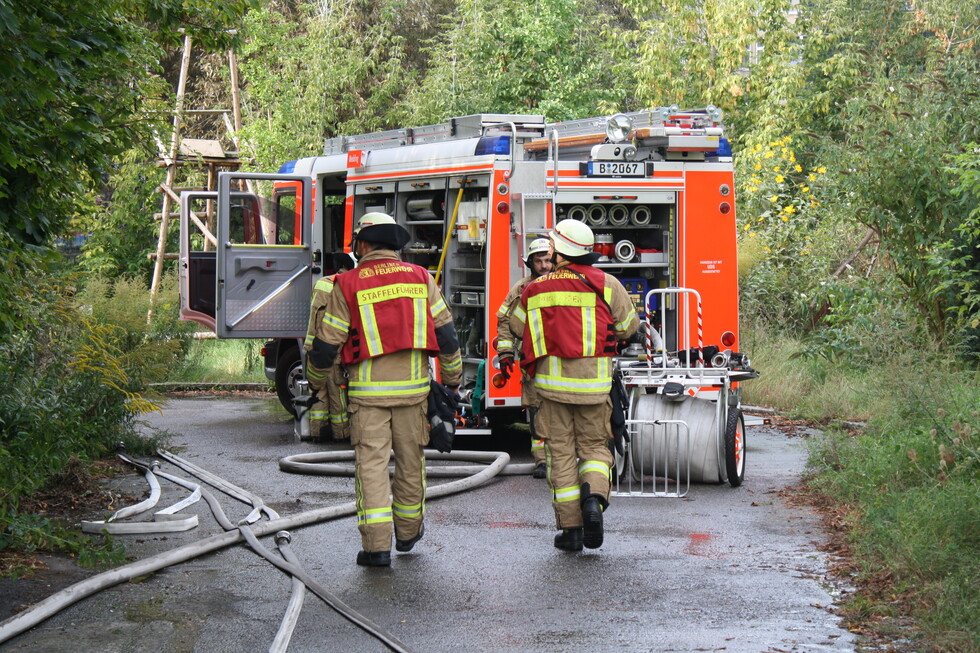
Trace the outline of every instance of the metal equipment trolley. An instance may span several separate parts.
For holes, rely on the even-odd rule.
[[[668,319],[656,326],[651,323],[651,310],[640,328],[645,330],[645,343],[617,359],[615,382],[622,383],[628,400],[627,439],[615,454],[613,496],[684,497],[692,483],[728,483],[735,488],[743,482],[745,470],[745,423],[741,409],[741,391],[737,382],[758,377],[745,355],[730,350],[703,346],[701,330],[701,298],[696,290],[685,288],[652,289],[645,297],[644,306],[669,306],[684,316],[697,316],[697,347],[669,353],[665,346],[669,336]],[[690,343],[690,318],[676,321],[684,336],[672,341]]]

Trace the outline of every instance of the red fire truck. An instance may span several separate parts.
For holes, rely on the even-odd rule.
[[[331,272],[332,252],[349,251],[352,229],[360,215],[376,210],[390,214],[412,234],[402,258],[431,269],[452,308],[464,360],[464,406],[459,433],[486,432],[492,422],[511,422],[520,415],[520,379],[503,380],[496,365],[496,313],[510,287],[528,271],[522,262],[530,240],[547,234],[558,221],[573,217],[590,225],[596,236],[597,265],[620,279],[635,300],[637,309],[662,331],[664,349],[674,352],[715,344],[720,350],[738,351],[738,298],[733,167],[718,108],[683,111],[675,107],[552,123],[540,115],[481,114],[458,117],[440,124],[328,139],[322,155],[288,162],[276,173],[221,172],[217,192],[184,192],[182,204],[180,269],[182,318],[203,323],[223,338],[266,338],[266,368],[286,409],[292,411],[296,382],[302,377],[301,344],[306,332],[312,284]],[[696,290],[700,300],[697,311],[668,294],[648,292],[677,287]],[[199,218],[215,202],[217,209],[216,234],[201,234]],[[635,348],[646,347],[638,335]]]

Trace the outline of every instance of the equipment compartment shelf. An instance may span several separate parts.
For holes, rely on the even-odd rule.
[[[594,264],[596,268],[663,268],[668,267],[668,262],[647,262],[625,263],[610,263],[602,262]]]

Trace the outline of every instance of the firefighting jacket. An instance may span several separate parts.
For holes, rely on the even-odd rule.
[[[535,388],[539,396],[564,403],[596,404],[605,402],[610,393],[612,378],[612,357],[616,352],[616,341],[628,338],[638,329],[639,321],[628,293],[617,279],[593,267],[567,263],[563,261],[555,271],[532,281],[525,289],[511,319],[512,333],[522,333],[522,365],[534,375]]]
[[[309,352],[312,348],[317,324],[322,320],[327,299],[334,288],[336,275],[320,278],[314,285],[310,311],[310,318],[307,335],[304,344],[304,349]],[[322,370],[308,363],[307,368],[307,377],[313,389],[320,389],[324,386],[328,370]]]
[[[424,268],[400,261],[394,251],[381,249],[369,253],[361,258],[356,269],[337,278],[335,291],[329,296],[322,321],[318,324],[313,347],[316,352],[319,340],[329,359],[340,351],[347,370],[349,399],[351,404],[382,406],[409,405],[424,401],[429,391],[429,355],[438,355],[442,384],[453,387],[461,383],[462,367],[459,346],[451,314],[431,275]],[[371,270],[374,275],[358,274],[363,270]]]
[[[519,304],[522,292],[535,277],[527,276],[518,282],[511,288],[497,312],[497,336],[498,340],[496,348],[499,354],[509,354],[516,357],[519,336],[515,338],[510,326],[510,318],[514,310]]]

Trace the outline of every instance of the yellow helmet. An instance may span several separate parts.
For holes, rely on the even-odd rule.
[[[579,257],[592,253],[595,240],[592,230],[582,221],[571,219],[565,219],[557,224],[555,228],[549,235],[554,245],[555,251],[571,258]]]

